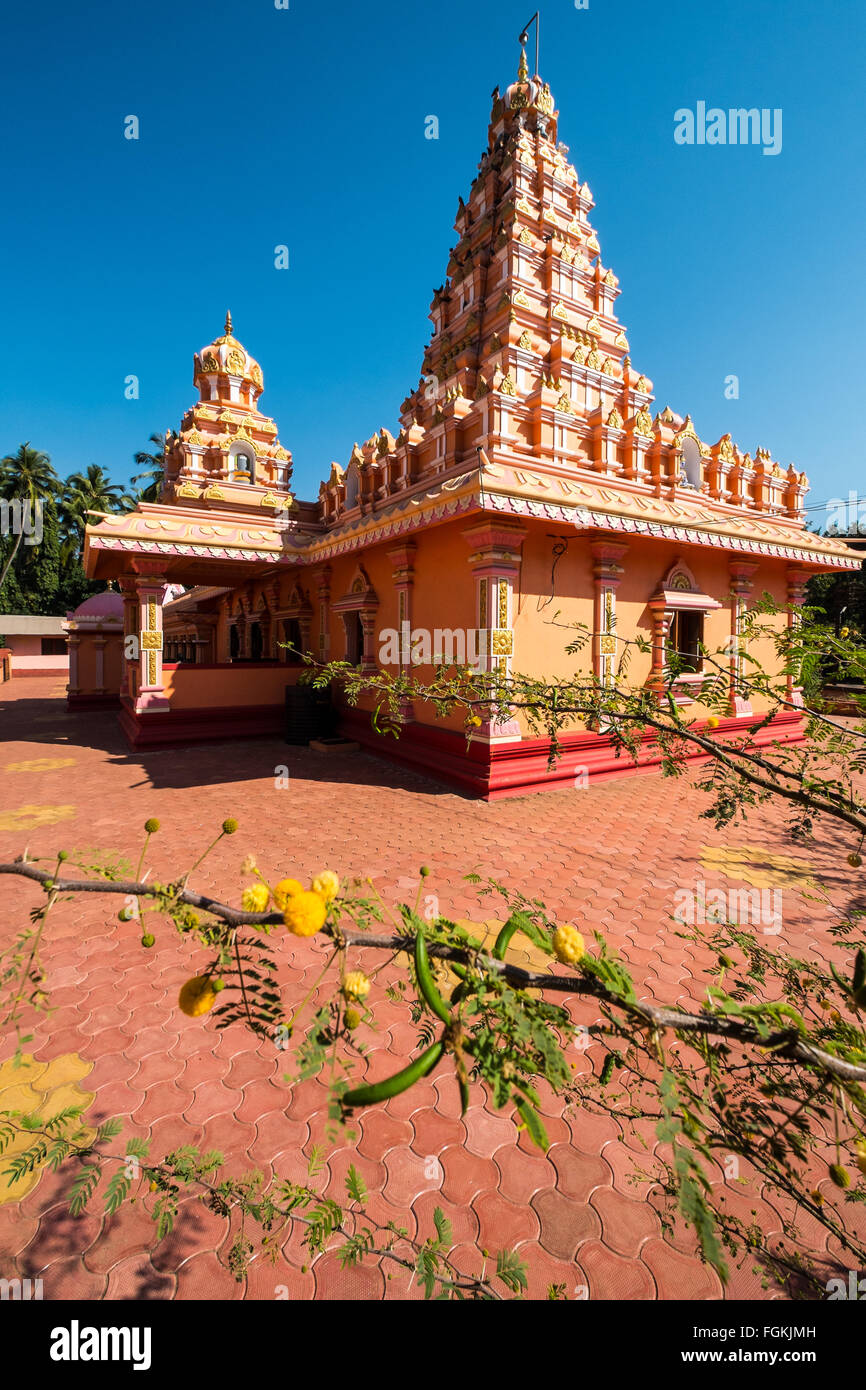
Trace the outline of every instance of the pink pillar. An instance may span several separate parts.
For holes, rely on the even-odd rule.
[[[165,697],[162,675],[163,653],[163,635],[162,606],[167,586],[164,577],[152,571],[145,573],[139,572],[136,582],[139,628],[139,671],[138,694],[135,703],[136,714],[163,712],[169,710],[169,702]]]
[[[595,616],[593,646],[594,671],[601,684],[606,686],[612,684],[616,667],[617,639],[615,634],[616,622],[616,592],[622,577],[623,570],[619,562],[623,559],[628,549],[628,545],[612,543],[606,540],[595,540],[591,545],[594,562],[593,568],[595,587]]]
[[[732,715],[739,717],[750,717],[753,712],[750,702],[736,689],[744,674],[744,664],[741,649],[743,618],[753,586],[753,576],[759,566],[755,564],[732,559],[729,564],[733,597],[731,611],[730,662],[730,710]]]
[[[787,573],[787,596],[788,600],[787,621],[789,632],[793,631],[799,624],[801,616],[799,610],[805,599],[805,587],[810,575],[810,571],[789,566]],[[803,707],[802,690],[796,680],[794,673],[790,672],[787,677],[787,698],[794,706]]]
[[[462,534],[473,550],[469,558],[475,585],[479,652],[479,670],[497,670],[503,678],[509,677],[514,653],[514,589],[520,571],[523,541],[528,533],[524,527],[505,521],[490,520],[468,528]],[[515,719],[501,721],[485,719],[473,738],[490,743],[519,742],[522,736],[519,722]]]

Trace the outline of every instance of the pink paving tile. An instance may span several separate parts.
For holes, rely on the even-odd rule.
[[[562,1194],[574,1200],[586,1202],[597,1188],[611,1185],[613,1176],[610,1167],[602,1157],[585,1154],[569,1146],[555,1145],[548,1150],[548,1158],[556,1173],[556,1186]]]
[[[607,1246],[616,1253],[631,1257],[637,1257],[645,1240],[661,1235],[661,1222],[649,1202],[633,1200],[608,1187],[599,1187],[591,1194],[590,1203],[600,1219],[603,1230],[602,1238]]]
[[[327,1253],[317,1259],[313,1267],[316,1289],[316,1298],[326,1300],[367,1301],[378,1301],[384,1296],[386,1281],[382,1270],[371,1264],[362,1264],[353,1268],[342,1268],[335,1254]]]
[[[493,1114],[479,1105],[470,1106],[463,1120],[466,1133],[466,1148],[472,1153],[484,1158],[491,1158],[503,1144],[513,1144],[516,1139],[515,1123],[503,1112]]]
[[[388,1200],[399,1209],[411,1206],[415,1198],[423,1192],[439,1189],[443,1184],[443,1174],[441,1165],[437,1159],[422,1159],[410,1148],[391,1148],[384,1156],[384,1164],[387,1170],[385,1193]]]
[[[657,1295],[655,1283],[647,1267],[638,1262],[615,1254],[600,1242],[588,1241],[580,1248],[580,1265],[586,1275],[589,1285],[590,1300],[654,1300]]]
[[[442,1151],[438,1159],[444,1174],[441,1186],[443,1195],[457,1205],[470,1204],[477,1193],[496,1190],[499,1179],[499,1171],[492,1159],[479,1159],[461,1146],[449,1146]]]
[[[119,1299],[136,1300],[171,1300],[176,1294],[177,1282],[174,1276],[157,1272],[146,1255],[133,1254],[124,1258],[114,1265],[109,1272],[105,1297],[109,1300]]]
[[[526,1153],[516,1145],[503,1145],[495,1152],[493,1160],[500,1173],[499,1190],[509,1200],[518,1204],[527,1203],[536,1192],[554,1186],[558,1175],[550,1160],[536,1149],[532,1154]]]
[[[673,1249],[662,1240],[654,1238],[644,1244],[641,1249],[641,1258],[653,1275],[660,1298],[694,1300],[719,1299],[722,1295],[722,1284],[716,1272]]]
[[[177,1297],[181,1299],[214,1300],[238,1300],[243,1297],[244,1289],[220,1263],[210,1250],[195,1255],[180,1266],[176,1274]]]
[[[584,1241],[600,1238],[602,1232],[602,1223],[594,1209],[586,1203],[574,1201],[555,1189],[549,1188],[534,1194],[531,1204],[540,1224],[539,1243],[555,1258],[568,1261],[573,1260]]]
[[[355,1122],[359,1135],[357,1142],[357,1152],[369,1158],[384,1156],[391,1149],[397,1147],[405,1148],[412,1143],[415,1135],[414,1121],[396,1118],[385,1109],[371,1108],[360,1113]],[[424,1154],[431,1151],[424,1149]],[[416,1152],[420,1152],[416,1145]]]
[[[94,1241],[100,1229],[102,1218],[97,1209],[88,1210],[77,1216],[72,1216],[66,1204],[51,1207],[41,1215],[37,1230],[21,1254],[19,1262],[27,1267],[25,1272],[35,1274],[39,1273],[52,1263],[74,1254],[83,1254]]]
[[[499,1191],[489,1190],[475,1194],[472,1205],[479,1222],[479,1247],[493,1251],[512,1247],[521,1241],[539,1239],[539,1220],[534,1208],[510,1202]]]

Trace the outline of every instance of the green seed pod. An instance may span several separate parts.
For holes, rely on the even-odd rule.
[[[423,932],[419,931],[415,939],[415,967],[419,988],[424,1001],[432,1012],[446,1024],[451,1023],[451,1014],[439,993],[433,980],[425,938]]]
[[[434,1044],[403,1070],[377,1083],[361,1086],[345,1094],[342,1099],[344,1109],[351,1109],[380,1103],[402,1093],[418,1080],[427,1075],[438,1063],[444,1052],[444,1043],[440,1041]]]
[[[838,1188],[842,1189],[849,1188],[851,1181],[850,1175],[844,1166],[840,1164],[833,1164],[829,1166],[829,1173],[833,1182]]]
[[[150,933],[145,933],[141,938],[141,944],[144,948],[148,949],[154,946],[155,942],[155,936]]]
[[[502,960],[506,950],[512,938],[521,925],[521,916],[514,912],[498,933],[492,952],[493,957],[498,960]]]

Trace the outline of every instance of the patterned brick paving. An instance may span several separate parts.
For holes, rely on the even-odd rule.
[[[53,681],[21,678],[0,691],[0,859],[70,848],[114,849],[136,862],[144,818],[158,815],[162,826],[151,860],[156,877],[183,869],[228,814],[238,817],[242,831],[221,843],[194,881],[199,888],[236,900],[241,858],[252,849],[268,875],[307,878],[324,866],[372,878],[386,902],[405,897],[423,862],[433,871],[425,885],[449,915],[481,921],[492,914],[462,877],[470,868],[543,896],[559,917],[603,932],[630,963],[643,995],[668,1002],[700,1000],[707,957],[672,933],[674,891],[701,878],[710,886],[729,886],[712,852],[699,863],[703,847],[792,858],[796,869],[816,871],[836,902],[851,896],[845,845],[836,833],[822,831],[815,847],[791,849],[779,810],[760,810],[749,824],[719,835],[699,815],[705,799],[687,780],[665,781],[655,774],[487,805],[463,799],[431,781],[358,753],[338,763],[271,739],[136,756],[128,754],[111,715],[69,714]],[[552,1281],[596,1299],[717,1299],[726,1295],[717,1277],[696,1259],[692,1235],[678,1222],[663,1228],[656,1187],[631,1180],[651,1163],[651,1149],[613,1120],[545,1103],[551,1150],[543,1156],[474,1087],[472,1107],[461,1120],[454,1079],[442,1071],[381,1109],[360,1115],[354,1142],[340,1140],[315,1182],[337,1196],[353,1161],[370,1189],[370,1214],[427,1236],[437,1203],[453,1222],[456,1262],[468,1272],[503,1245],[517,1246],[529,1263],[530,1296],[541,1298]],[[234,1173],[253,1166],[288,1177],[303,1177],[311,1145],[325,1142],[327,1090],[318,1078],[288,1089],[283,1054],[236,1026],[218,1034],[210,1022],[186,1019],[176,1007],[177,989],[203,957],[198,949],[157,924],[157,946],[145,955],[135,925],[117,922],[118,901],[78,899],[56,913],[44,957],[55,1014],[37,1022],[32,1050],[41,1065],[76,1053],[92,1066],[81,1085],[96,1096],[87,1120],[122,1115],[127,1133],[149,1135],[154,1156],[185,1143],[222,1149]],[[227,1226],[190,1197],[173,1234],[153,1249],[151,1220],[141,1205],[71,1218],[64,1203],[69,1174],[44,1175],[20,1202],[0,1203],[0,1275],[43,1276],[45,1297],[273,1298],[281,1285],[292,1299],[418,1297],[408,1272],[387,1277],[373,1267],[343,1272],[332,1254],[308,1263],[297,1232],[285,1239],[276,1265],[256,1258],[243,1285],[229,1274]],[[791,886],[785,891],[782,944],[805,955],[828,956],[828,910]],[[374,1077],[388,1074],[415,1043],[403,1008],[377,997],[367,1070]],[[286,1001],[303,998],[322,962],[322,946],[281,937]],[[755,1213],[770,1244],[781,1230],[779,1203],[749,1181],[727,1192],[732,1207]],[[0,944],[5,944],[37,894],[18,880],[4,879]],[[732,1277],[727,1297],[780,1297],[748,1265]],[[826,1252],[824,1233],[799,1221],[803,1247]],[[277,790],[273,774],[281,763],[290,768],[290,788]],[[0,1040],[0,1064],[13,1048]]]

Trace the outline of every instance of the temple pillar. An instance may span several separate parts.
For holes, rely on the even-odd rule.
[[[133,702],[136,697],[135,678],[138,660],[139,639],[138,634],[138,602],[134,577],[124,576],[118,581],[123,600],[123,639],[122,668],[120,696],[128,696]]]
[[[789,632],[792,636],[802,620],[801,608],[805,600],[805,588],[811,572],[794,566],[789,566],[787,572],[787,624]],[[789,671],[786,678],[787,700],[796,707],[803,707],[802,690],[798,682],[798,672]]]
[[[79,661],[80,637],[78,633],[70,630],[67,634],[67,645],[69,656],[69,679],[67,687],[67,694],[72,697],[80,692],[79,679]]]
[[[477,666],[480,671],[495,671],[506,681],[510,675],[513,655],[514,584],[520,572],[522,543],[528,533],[524,527],[507,522],[486,521],[461,533],[472,549],[469,559],[474,581],[478,646]],[[479,742],[498,743],[520,742],[522,735],[517,719],[502,720],[483,718],[481,727],[471,736]]]
[[[400,677],[406,676],[408,669],[411,676],[411,647],[412,595],[414,580],[414,562],[417,551],[415,543],[410,541],[387,551],[392,567],[392,578],[397,600],[398,663]],[[407,721],[414,718],[414,707],[410,700],[401,701],[401,715]]]
[[[617,649],[616,626],[616,592],[624,571],[619,563],[628,551],[628,545],[612,543],[606,540],[596,540],[591,543],[595,592],[593,651],[594,672],[601,685],[607,687],[612,685],[615,673]]]
[[[135,584],[138,609],[139,635],[139,655],[138,690],[134,708],[137,714],[169,711],[169,703],[165,696],[162,676],[163,646],[162,607],[167,587],[165,577],[139,562]]]
[[[673,611],[666,608],[663,601],[650,603],[652,622],[652,641],[651,672],[648,684],[658,695],[664,687],[666,679],[667,651],[667,642]]]
[[[742,636],[748,597],[753,590],[753,577],[759,565],[732,559],[729,563],[732,594],[730,648],[730,692],[729,701],[731,714],[737,717],[747,717],[753,714],[752,706],[740,689],[744,671],[742,648]]]
[[[319,609],[319,626],[317,644],[318,660],[324,663],[328,661],[330,650],[329,615],[331,568],[327,564],[316,571],[314,575],[316,586]]]
[[[97,634],[94,638],[95,668],[95,693],[100,696],[107,693],[105,687],[105,651],[107,643],[107,637]]]

